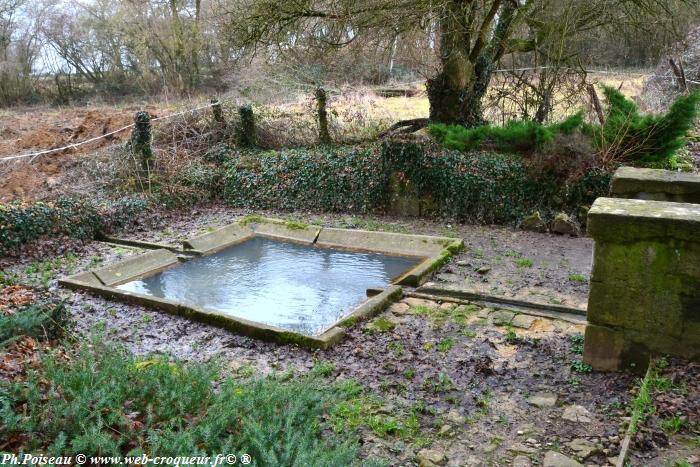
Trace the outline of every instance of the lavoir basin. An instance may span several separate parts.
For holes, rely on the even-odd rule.
[[[148,305],[169,312],[223,327],[242,334],[267,340],[296,343],[311,348],[325,348],[342,338],[344,328],[358,321],[375,315],[401,296],[401,285],[417,286],[434,270],[446,261],[452,253],[463,245],[460,239],[302,226],[271,219],[257,219],[256,222],[240,222],[183,242],[183,248],[156,249],[97,270],[76,275],[60,281],[65,286],[76,289],[85,289],[111,298]]]

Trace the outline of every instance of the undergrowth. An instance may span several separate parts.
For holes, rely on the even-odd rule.
[[[286,375],[241,381],[222,377],[217,363],[192,364],[171,360],[162,356],[139,358],[97,342],[84,342],[77,350],[42,356],[40,364],[29,370],[26,381],[0,383],[0,432],[5,440],[14,440],[10,450],[35,452],[42,451],[55,455],[79,452],[89,455],[176,455],[250,454],[254,465],[281,465],[296,466],[357,465],[356,423],[347,424],[341,408],[357,405],[362,392],[358,385],[343,381],[331,383],[321,377],[329,371],[320,371],[297,377]]]

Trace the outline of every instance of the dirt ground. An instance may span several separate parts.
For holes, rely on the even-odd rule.
[[[27,258],[6,263],[2,270],[21,282],[65,295],[74,333],[81,335],[97,334],[138,354],[163,353],[198,362],[222,358],[232,372],[243,378],[290,370],[305,372],[319,364],[328,365],[331,378],[355,378],[365,389],[372,402],[370,427],[362,431],[362,455],[387,458],[391,465],[519,465],[580,465],[551,463],[563,456],[587,465],[608,465],[619,452],[639,378],[633,374],[596,374],[580,364],[582,326],[562,321],[509,313],[472,304],[464,306],[406,298],[379,315],[392,325],[384,332],[366,322],[355,325],[341,343],[330,350],[313,352],[293,346],[266,343],[147,308],[107,300],[84,293],[73,293],[57,286],[56,279],[140,252],[136,249],[91,242],[57,258],[49,268]],[[585,299],[588,281],[569,280],[572,273],[585,276],[590,269],[591,240],[522,232],[510,228],[473,226],[386,217],[368,218],[300,213],[291,216],[267,212],[257,214],[294,218],[325,225],[460,236],[469,247],[439,271],[434,279],[485,288],[491,293],[572,304]],[[633,441],[630,466],[696,465],[700,452],[696,430],[700,421],[700,365],[674,360],[663,370],[673,385],[658,397],[656,410]],[[122,235],[130,237],[170,243],[233,221],[245,212],[215,206],[153,218]],[[417,422],[419,435],[403,436],[400,427]],[[668,431],[667,420],[679,418],[685,421],[678,432]],[[517,266],[516,260],[531,259],[531,267]],[[484,267],[492,268],[486,273],[476,271]]]
[[[25,160],[2,162],[3,158],[15,155],[38,152],[42,150],[58,148],[83,141],[109,133],[132,123],[136,111],[145,109],[155,117],[161,112],[156,106],[141,106],[135,105],[123,107],[76,107],[52,109],[28,109],[9,111],[0,111],[0,176],[0,203],[18,199],[26,201],[34,199],[47,187],[52,187],[60,183],[61,175],[70,168],[76,156],[90,154],[99,149],[127,140],[130,134],[129,130],[85,144],[79,147],[44,155],[29,163]]]

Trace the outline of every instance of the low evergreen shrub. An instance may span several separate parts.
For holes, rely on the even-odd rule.
[[[22,336],[28,336],[38,338],[46,336],[50,338],[58,337],[62,332],[64,324],[64,307],[62,302],[58,303],[54,302],[38,302],[28,306],[22,307],[9,313],[4,313],[0,312],[0,350],[4,347],[6,342],[15,338]]]
[[[518,153],[528,153],[542,147],[546,143],[553,141],[556,133],[569,134],[582,127],[583,121],[583,113],[579,112],[556,124],[546,125],[531,120],[513,120],[502,126],[486,125],[470,128],[458,125],[433,124],[429,126],[428,132],[435,140],[446,148],[461,151],[470,151],[478,149],[489,149],[497,152]]]
[[[61,350],[61,356],[45,355],[40,364],[29,369],[26,381],[0,382],[0,432],[5,440],[14,440],[22,446],[10,445],[6,449],[69,455],[74,454],[118,456],[147,454],[151,456],[183,456],[233,454],[239,458],[245,452],[252,457],[252,466],[307,466],[358,465],[356,432],[348,430],[337,434],[325,421],[338,405],[350,402],[359,397],[354,384],[332,383],[314,374],[292,378],[270,377],[243,382],[228,377],[222,381],[217,363],[200,364],[169,360],[164,357],[138,358],[95,341],[83,343],[77,352]]]
[[[700,93],[697,92],[678,97],[665,115],[641,115],[638,106],[613,87],[604,87],[604,93],[608,104],[605,124],[601,126],[587,126],[585,132],[591,136],[599,150],[603,159],[611,165],[626,163],[637,165],[666,164],[686,142],[686,136],[698,117],[698,104],[700,100]]]

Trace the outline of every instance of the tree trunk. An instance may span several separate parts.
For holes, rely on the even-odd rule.
[[[477,35],[476,40],[471,37],[473,29],[467,9],[472,6],[471,2],[451,2],[451,9],[440,22],[440,51],[441,71],[437,76],[428,80],[427,90],[430,107],[430,120],[434,122],[463,125],[467,127],[479,126],[484,124],[482,101],[487,92],[492,75],[498,62],[506,50],[506,45],[514,26],[521,17],[517,6],[495,0],[481,27],[476,29]]]

